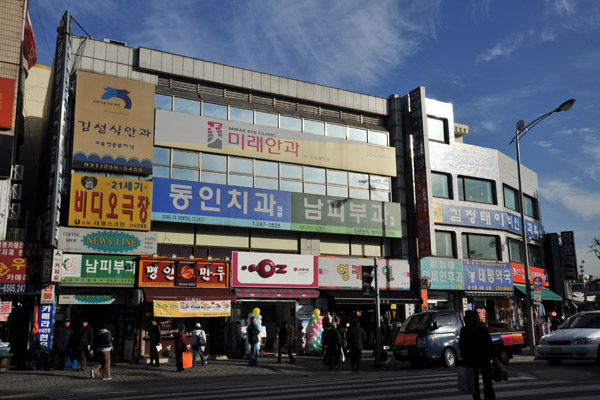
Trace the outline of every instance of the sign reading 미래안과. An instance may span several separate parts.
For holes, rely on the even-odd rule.
[[[73,147],[73,167],[83,169],[150,175],[152,170],[154,135],[154,85],[142,82],[84,72],[77,73]]]
[[[69,225],[74,226],[96,228],[108,228],[146,231],[150,229],[152,188],[152,182],[144,181],[76,174],[72,175],[69,217]]]

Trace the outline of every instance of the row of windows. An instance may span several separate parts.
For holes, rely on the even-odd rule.
[[[500,238],[499,236],[468,233],[461,233],[462,247],[462,259],[477,259],[498,261],[502,261]],[[435,231],[436,249],[436,255],[442,257],[457,258],[455,233],[446,231]],[[522,242],[507,238],[509,254],[509,260],[514,263],[523,264],[523,249]],[[541,249],[539,246],[528,244],[528,253],[529,265],[539,267],[541,267]]]
[[[304,132],[312,134],[385,146],[389,145],[388,133],[380,131],[359,128],[296,117],[282,115],[218,104],[159,94],[155,94],[155,108],[165,110],[235,121],[295,131]]]
[[[477,178],[458,176],[457,180],[458,186],[458,196],[459,200],[473,202],[498,205],[494,181]],[[452,175],[438,172],[431,172],[432,190],[432,195],[439,198],[454,199],[452,191]],[[515,211],[520,212],[518,191],[506,185],[503,185],[504,199],[504,207]],[[538,214],[537,200],[524,194],[524,214],[532,218],[538,219],[539,213]]]
[[[367,199],[387,202],[391,201],[391,183],[389,177],[335,170],[323,168],[282,163],[278,162],[180,150],[160,147],[154,147],[154,157],[153,176],[159,177],[237,186],[334,196],[349,198]]]

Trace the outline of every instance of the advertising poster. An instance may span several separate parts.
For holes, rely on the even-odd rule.
[[[231,300],[221,300],[217,301],[213,300],[205,300],[199,299],[186,301],[154,300],[153,303],[154,317],[173,317],[177,318],[196,317],[226,317],[231,315]]]
[[[64,227],[59,227],[58,247],[65,252],[74,253],[106,253],[136,255],[151,255],[157,253],[157,232],[151,232],[121,231],[115,230],[93,229]]]
[[[514,291],[512,275],[512,268],[510,264],[471,260],[464,260],[465,291],[503,291],[510,292]]]
[[[120,173],[151,175],[152,170],[154,135],[154,98],[155,86],[148,83],[79,71],[77,75],[73,147],[73,167],[79,169],[99,170]]]
[[[465,288],[463,264],[462,260],[434,258],[425,258],[421,260],[421,278],[429,277],[431,284],[430,289],[449,290],[464,290]]]
[[[345,257],[332,257],[323,256],[318,257],[319,285],[320,288],[362,289],[362,266],[367,265],[371,266],[375,264],[372,257],[367,258]],[[410,290],[410,272],[408,260],[377,258],[378,270],[378,281],[380,289],[385,290]]]
[[[76,174],[72,174],[69,214],[69,225],[73,226],[93,228],[105,228],[146,231],[150,230],[150,222],[152,191],[152,182],[106,177]]]
[[[92,255],[70,254],[63,254],[63,258],[61,272],[61,282],[66,283],[93,284],[104,284],[133,285],[135,281],[134,275],[137,268],[137,257],[127,256]]]
[[[233,260],[232,265],[232,286],[237,287],[273,287],[288,288],[292,287],[303,288],[318,287],[318,256],[276,253],[233,252],[232,256]]]

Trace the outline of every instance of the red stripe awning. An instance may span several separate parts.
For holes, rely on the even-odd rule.
[[[143,290],[147,301],[160,300],[176,300],[183,301],[187,299],[225,300],[235,301],[236,297],[231,289],[204,288],[186,288],[164,287],[145,287]]]
[[[314,298],[319,297],[319,291],[312,289],[285,289],[263,288],[236,288],[235,293],[238,298],[291,298],[295,299],[308,298]]]

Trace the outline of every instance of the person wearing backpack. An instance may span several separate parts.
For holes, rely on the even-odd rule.
[[[198,353],[201,358],[201,365],[203,366],[207,364],[206,358],[205,357],[206,335],[200,323],[196,323],[195,328],[192,332],[192,349],[193,353],[192,364],[192,368],[195,367],[195,363]]]

